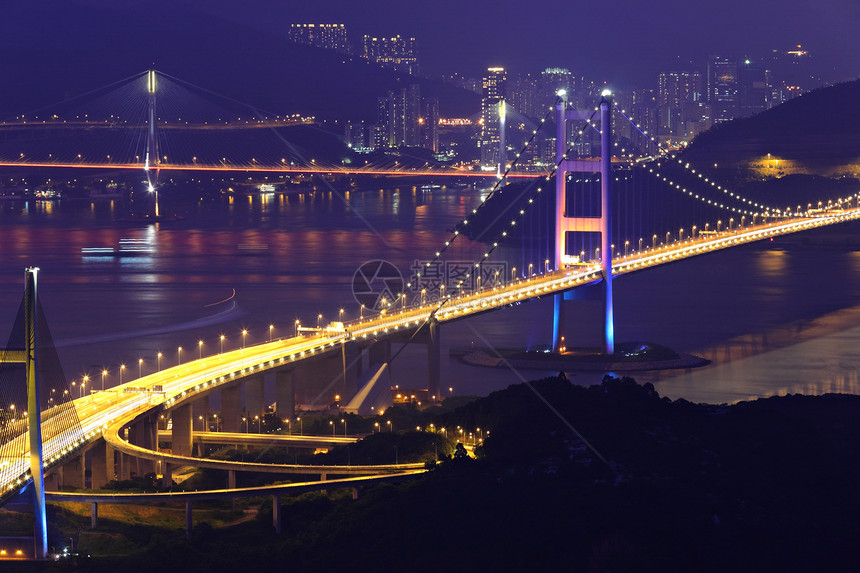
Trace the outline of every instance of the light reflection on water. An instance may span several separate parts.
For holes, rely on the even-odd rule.
[[[9,328],[20,301],[24,265],[41,266],[40,293],[56,341],[98,339],[102,342],[64,347],[63,359],[69,377],[143,357],[146,365],[154,365],[156,352],[164,351],[164,367],[179,345],[191,347],[201,338],[210,350],[223,332],[230,344],[238,344],[237,331],[249,329],[249,341],[266,339],[268,323],[276,324],[275,336],[288,336],[296,318],[313,325],[318,312],[333,321],[342,305],[349,320],[360,313],[349,288],[356,268],[365,261],[383,258],[395,263],[405,276],[415,259],[426,259],[449,236],[445,230],[469,213],[487,190],[423,190],[405,186],[398,192],[386,189],[349,193],[349,206],[329,191],[308,195],[253,198],[192,206],[185,221],[138,227],[115,224],[116,204],[57,205],[40,211],[5,206],[0,218],[0,327]],[[860,358],[854,359],[860,336],[852,315],[816,322],[819,318],[860,304],[860,254],[842,249],[805,247],[792,242],[740,248],[616,279],[616,340],[650,340],[683,352],[702,353],[716,364],[696,371],[632,374],[641,381],[652,381],[663,395],[696,401],[731,402],[758,396],[835,391],[857,393]],[[480,345],[472,326],[497,347],[513,347],[550,342],[551,299],[543,299],[442,328],[443,351]],[[453,386],[458,394],[485,394],[521,380],[515,372],[464,366],[453,360],[443,360],[443,387]],[[81,258],[82,247],[116,246],[121,238],[146,239],[155,249],[151,256]],[[423,380],[424,347],[409,348],[393,369],[395,381],[411,387]],[[484,249],[461,239],[450,253],[454,259],[475,260]],[[603,374],[573,374],[576,383],[598,383]],[[236,309],[210,304],[229,298],[234,288]],[[533,371],[521,373],[529,380],[550,373]],[[256,253],[241,249],[240,245],[267,246]],[[356,213],[381,232],[375,235]],[[513,248],[514,266],[523,267]]]

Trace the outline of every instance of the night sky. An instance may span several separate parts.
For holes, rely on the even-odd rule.
[[[823,67],[838,68],[835,79],[854,79],[860,74],[860,34],[855,33],[860,22],[860,3],[855,0],[721,0],[707,3],[687,0],[615,0],[611,2],[524,2],[520,0],[466,1],[327,0],[319,2],[289,2],[269,0],[179,0],[202,11],[258,27],[276,30],[295,22],[343,22],[357,39],[363,33],[379,35],[410,34],[418,38],[424,70],[432,75],[453,71],[476,76],[488,65],[503,65],[517,72],[554,65],[578,69],[597,80],[619,81],[632,76],[635,82],[646,82],[679,61],[700,61],[706,54],[756,55],[802,43],[818,56]],[[603,56],[605,65],[595,61]]]
[[[616,0],[608,3],[554,2],[430,0],[424,2],[385,0],[327,0],[316,2],[269,0],[122,0],[65,0],[62,5],[82,6],[82,12],[96,8],[128,13],[130,21],[141,7],[154,6],[163,10],[163,19],[176,18],[174,23],[193,28],[205,14],[242,26],[285,35],[289,23],[345,23],[354,41],[366,33],[376,35],[414,35],[418,40],[423,70],[429,74],[456,72],[477,77],[489,65],[502,65],[514,72],[538,70],[548,66],[564,66],[583,73],[595,80],[638,84],[651,83],[660,71],[685,67],[688,61],[700,62],[707,53],[754,56],[801,43],[816,55],[828,79],[853,79],[860,75],[860,34],[855,33],[860,20],[860,3],[855,0],[722,0],[708,3],[686,0]],[[56,9],[55,0],[35,0],[29,3],[32,22],[21,22],[0,39],[0,47],[12,49],[20,34],[38,35],[40,22],[31,15],[34,5],[46,14]],[[54,45],[54,37],[39,37],[43,49],[75,50],[74,42],[64,38],[61,45]],[[101,30],[112,39],[111,30]],[[92,36],[89,28],[81,33]]]

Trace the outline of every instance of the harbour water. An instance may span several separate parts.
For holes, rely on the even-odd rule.
[[[120,202],[5,202],[0,207],[0,327],[9,330],[21,299],[24,266],[40,266],[40,295],[68,379],[78,379],[86,373],[98,388],[104,368],[106,386],[119,383],[119,364],[125,364],[124,381],[156,369],[160,352],[163,366],[219,350],[219,336],[225,334],[225,349],[242,344],[241,330],[247,329],[247,343],[293,334],[297,318],[304,325],[356,317],[362,312],[352,293],[353,275],[362,262],[388,260],[407,278],[414,263],[428,259],[448,237],[447,231],[479,202],[485,191],[469,188],[425,188],[405,186],[351,193],[319,192],[312,195],[256,195],[178,204],[182,220],[149,225],[116,222],[123,213]],[[691,371],[636,374],[635,379],[653,382],[661,394],[674,398],[721,403],[777,394],[839,392],[859,393],[860,312],[851,311],[860,304],[860,251],[829,239],[831,231],[818,231],[808,237],[790,237],[693,259],[616,279],[616,340],[649,340],[680,351],[700,354],[714,361],[712,365]],[[463,365],[448,356],[449,349],[475,346],[528,347],[550,343],[551,301],[547,298],[449,325],[442,328],[443,357],[442,372],[445,393],[484,395],[513,383],[549,374],[537,371],[516,372]],[[393,365],[394,381],[408,388],[422,385],[424,346],[408,347]],[[81,249],[118,247],[125,238],[143,248],[132,256],[87,256]],[[476,259],[484,247],[461,240],[448,256],[463,261]],[[579,374],[571,378],[579,384],[597,383],[602,374]],[[523,265],[521,255],[512,255],[507,268]]]

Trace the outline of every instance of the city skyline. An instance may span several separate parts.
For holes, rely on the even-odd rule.
[[[251,0],[240,13],[227,0],[183,0],[189,6],[219,17],[230,17],[254,27],[283,32],[290,22],[345,23],[355,43],[365,34],[388,36],[413,36],[418,40],[421,60],[427,74],[436,75],[453,72],[478,74],[474,71],[500,65],[515,73],[551,66],[573,67],[601,82],[642,81],[672,67],[683,66],[717,53],[734,55],[761,54],[802,45],[820,57],[823,68],[835,71],[832,80],[853,78],[860,74],[860,64],[854,56],[860,51],[860,39],[852,31],[860,16],[860,6],[847,0],[827,0],[814,4],[800,1],[753,3],[731,0],[712,6],[668,0],[649,3],[619,0],[602,11],[598,6],[573,6],[570,17],[552,17],[554,8],[548,4],[545,11],[526,9],[518,2],[464,4],[447,1],[435,2],[432,9],[416,10],[412,4],[378,0],[359,5],[338,0],[321,5],[280,6],[267,0]],[[606,46],[604,63],[598,63],[602,44]]]
[[[26,8],[12,7],[7,14],[20,25],[0,41],[7,52],[15,53],[25,34],[66,9],[76,12],[95,11],[95,17],[107,23],[127,16],[128,32],[145,52],[149,43],[154,53],[162,37],[206,26],[213,18],[234,27],[260,31],[288,40],[291,24],[315,23],[344,24],[351,43],[359,53],[363,35],[416,37],[422,74],[434,76],[456,73],[477,78],[487,67],[502,66],[512,75],[551,67],[565,67],[596,80],[623,87],[654,82],[659,73],[690,67],[715,54],[739,58],[748,55],[762,57],[774,50],[787,50],[800,45],[812,52],[827,82],[852,79],[860,75],[860,38],[852,31],[860,16],[860,6],[848,0],[825,0],[814,5],[796,0],[753,4],[732,0],[710,7],[668,0],[645,4],[621,0],[602,11],[584,5],[571,8],[571,17],[556,17],[550,4],[542,11],[527,9],[509,0],[492,5],[436,2],[431,9],[417,10],[412,5],[383,0],[356,5],[338,0],[330,3],[288,6],[265,0],[249,0],[237,11],[235,4],[224,0],[132,1],[117,5],[106,0],[76,0],[70,4],[43,0]],[[86,33],[59,37],[51,33],[40,37],[40,51],[67,50],[74,52],[79,46],[103,43],[106,48],[122,40],[109,25]],[[141,21],[140,13],[156,15],[157,29]],[[36,64],[40,54],[28,53],[24,55]],[[108,65],[113,54],[106,50],[103,56]]]

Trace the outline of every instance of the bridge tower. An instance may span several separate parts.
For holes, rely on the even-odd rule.
[[[614,327],[612,281],[611,211],[610,206],[611,178],[611,93],[607,89],[602,95],[600,106],[601,148],[601,161],[574,160],[566,158],[568,122],[589,120],[590,115],[569,106],[566,93],[560,91],[556,111],[557,137],[556,162],[558,166],[556,172],[556,235],[555,264],[557,269],[561,269],[566,265],[582,263],[577,257],[569,255],[567,251],[567,233],[572,232],[595,232],[601,234],[601,266],[603,277],[600,287],[604,313],[604,352],[611,355],[614,351]],[[601,204],[600,215],[596,217],[569,216],[566,207],[566,182],[568,173],[601,173]],[[559,352],[564,346],[562,332],[564,321],[564,292],[554,295],[553,332],[553,352]]]
[[[34,545],[36,559],[43,560],[47,555],[47,534],[42,434],[39,389],[37,313],[37,275],[39,268],[30,267],[25,270],[25,355],[29,436],[30,470],[33,479],[34,519]]]
[[[156,74],[154,69],[150,69],[147,75],[148,105],[148,133],[144,169],[147,176],[148,188],[148,192],[154,194],[154,211],[155,217],[159,217],[157,181],[154,184],[150,171],[153,166],[156,170],[156,174],[155,179],[157,180],[157,167],[160,163],[158,149],[156,133]]]

